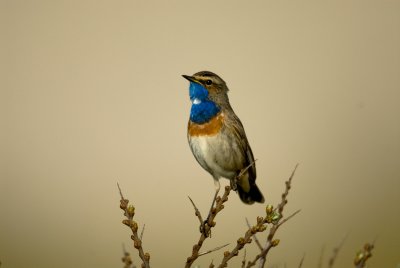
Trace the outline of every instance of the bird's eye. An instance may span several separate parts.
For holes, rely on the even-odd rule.
[[[210,80],[206,80],[205,84],[206,82],[206,85],[211,85],[212,83],[212,81]]]

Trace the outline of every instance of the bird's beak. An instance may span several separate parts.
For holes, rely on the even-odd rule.
[[[190,81],[190,82],[199,83],[199,81],[194,78],[194,77],[186,75],[181,75],[186,79]]]

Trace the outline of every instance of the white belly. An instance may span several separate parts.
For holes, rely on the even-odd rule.
[[[224,177],[232,180],[243,167],[245,160],[242,152],[236,142],[232,139],[227,138],[223,139],[221,135],[216,135],[214,136],[205,136],[189,137],[189,143],[192,151],[199,164],[206,170],[216,179]]]

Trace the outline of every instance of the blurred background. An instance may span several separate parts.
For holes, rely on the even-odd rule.
[[[0,260],[4,267],[122,267],[122,242],[133,256],[135,265],[141,265],[131,242],[129,229],[120,223],[123,218],[116,183],[119,182],[125,195],[136,207],[136,221],[146,224],[143,247],[151,254],[152,267],[182,267],[199,235],[198,222],[187,196],[191,196],[205,215],[214,192],[213,179],[195,161],[187,143],[186,130],[189,113],[188,82],[180,76],[208,69],[220,75],[230,87],[231,104],[242,121],[257,161],[258,184],[266,197],[266,203],[277,204],[284,189],[284,182],[299,162],[285,215],[301,209],[301,213],[281,227],[276,236],[282,242],[269,253],[268,266],[296,267],[305,253],[304,267],[317,267],[322,247],[326,264],[334,248],[348,235],[336,261],[336,267],[351,267],[356,253],[367,242],[377,241],[369,267],[399,267],[400,256],[400,1],[341,0],[337,1],[99,1],[37,1],[1,0],[0,5],[0,126]],[[218,217],[212,240],[205,242],[204,251],[229,242],[232,248],[246,228],[245,217],[255,223],[256,216],[265,214],[265,205],[245,206],[233,192],[226,207]],[[196,264],[204,267],[222,260],[223,250],[200,258]],[[253,257],[259,250],[251,243],[246,256]],[[238,268],[242,253],[230,266]]]

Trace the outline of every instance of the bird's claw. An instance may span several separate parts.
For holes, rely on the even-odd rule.
[[[237,179],[231,179],[230,182],[230,186],[233,191],[236,191],[237,189]]]
[[[201,233],[206,237],[211,237],[211,227],[209,223],[209,218],[207,218],[200,226],[200,233]]]

